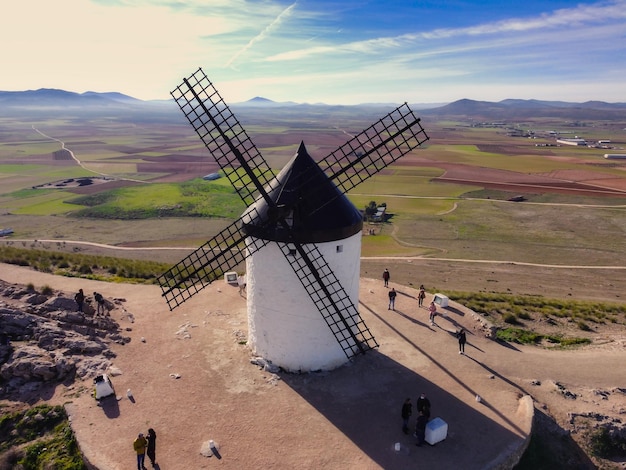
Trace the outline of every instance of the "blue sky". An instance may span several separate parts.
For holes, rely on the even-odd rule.
[[[600,100],[626,103],[626,0],[594,1],[434,1],[300,0],[296,1],[194,0],[22,0],[1,2],[0,11],[1,90],[56,88],[72,91],[117,91],[142,99],[164,99],[187,76],[201,66],[229,103],[241,102],[259,95],[277,101],[340,104],[375,102],[444,103],[463,98],[491,101],[513,98],[575,101]]]

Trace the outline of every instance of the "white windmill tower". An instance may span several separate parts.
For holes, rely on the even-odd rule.
[[[361,238],[363,221],[362,215],[326,176],[308,154],[302,142],[297,152],[276,178],[279,183],[269,195],[276,205],[291,208],[285,216],[288,226],[275,228],[262,217],[269,213],[265,199],[259,199],[249,210],[262,215],[248,222],[247,212],[242,217],[244,230],[251,238],[250,243],[256,242],[253,238],[262,238],[271,242],[247,258],[248,294],[248,335],[249,345],[255,353],[290,371],[303,371],[334,368],[346,362],[346,355],[328,325],[292,268],[298,254],[294,244],[305,245],[314,243],[345,290],[353,306],[358,304]],[[290,251],[284,257],[278,242],[286,243]]]
[[[345,193],[426,141],[428,137],[417,118],[405,103],[317,163],[308,154],[302,142],[294,157],[276,177],[202,70],[198,69],[171,94],[248,208],[240,218],[157,279],[170,308],[174,308],[246,259],[247,273],[249,344],[255,353],[288,371],[307,371],[335,368],[356,355],[378,346],[357,310],[358,300],[362,219],[360,213],[346,198]]]

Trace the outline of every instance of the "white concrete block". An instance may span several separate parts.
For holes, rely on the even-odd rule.
[[[445,421],[438,417],[436,417],[428,422],[426,426],[425,441],[431,445],[433,445],[445,439],[447,436],[448,425]]]

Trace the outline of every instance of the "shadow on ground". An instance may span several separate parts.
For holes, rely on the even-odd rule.
[[[375,350],[357,358],[351,363],[334,371],[299,375],[283,374],[281,379],[306,400],[366,454],[382,468],[415,468],[417,458],[423,468],[449,468],[482,469],[487,467],[506,449],[521,445],[524,433],[512,422],[508,422],[515,432],[500,425],[440,387],[397,362]],[[403,402],[408,396],[412,399],[414,411],[410,425],[413,430],[416,414],[415,401],[421,392],[425,392],[432,402],[432,418],[440,417],[449,425],[447,438],[433,446],[416,447],[413,436],[403,434],[400,410]],[[400,451],[395,450],[395,443],[400,443]]]

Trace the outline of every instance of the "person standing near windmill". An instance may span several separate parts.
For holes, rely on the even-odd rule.
[[[387,287],[389,282],[390,276],[389,270],[386,267],[385,269],[382,276],[382,277],[384,281],[384,286]]]
[[[239,294],[243,296],[246,290],[246,275],[244,274],[239,274],[237,279],[237,283],[239,288]]]
[[[412,413],[412,407],[411,398],[406,398],[405,402],[403,403],[401,411],[401,415],[403,422],[402,429],[405,435],[409,433],[409,420]]]
[[[459,346],[459,354],[464,354],[464,350],[466,342],[466,334],[465,330],[462,326],[461,328],[457,333],[456,335],[458,340]]]
[[[145,458],[145,454],[147,445],[147,441],[145,438],[143,433],[139,433],[137,438],[133,441],[133,447],[136,453],[137,459],[137,466],[138,470],[143,470],[146,468],[144,464]]]
[[[418,305],[420,308],[423,307],[423,303],[426,296],[425,293],[425,288],[423,284],[421,285],[420,285],[418,297]]]
[[[418,412],[423,413],[426,418],[426,421],[428,421],[430,417],[431,411],[430,413],[431,405],[430,401],[427,397],[425,393],[421,393],[416,402],[416,408]]]
[[[395,290],[395,288],[392,288],[389,292],[388,294],[389,298],[389,303],[388,310],[395,310],[395,301],[397,293]]]
[[[437,313],[437,308],[435,303],[433,302],[435,301],[431,301],[429,308],[429,317],[430,323],[431,325],[435,325],[435,317]]]

